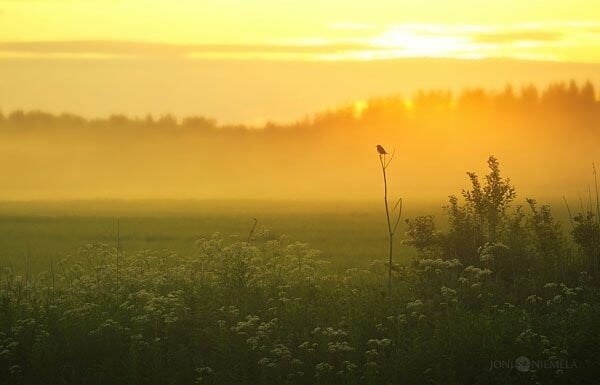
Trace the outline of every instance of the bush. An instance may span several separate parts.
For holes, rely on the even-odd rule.
[[[462,202],[454,195],[450,196],[449,203],[445,208],[448,219],[448,232],[444,233],[435,230],[434,218],[430,216],[423,216],[407,220],[408,230],[406,243],[415,247],[422,258],[436,257],[448,260],[457,259],[466,265],[477,265],[481,263],[481,249],[487,245],[502,245],[506,250],[501,257],[495,260],[499,280],[512,281],[534,276],[542,280],[555,278],[558,273],[562,278],[566,262],[572,260],[571,251],[560,225],[554,218],[548,205],[539,206],[534,199],[526,199],[530,212],[525,214],[521,206],[512,207],[511,204],[516,197],[516,190],[508,178],[502,177],[498,160],[493,156],[488,159],[489,172],[482,183],[476,174],[472,172],[467,173],[471,183],[471,189],[462,191]]]

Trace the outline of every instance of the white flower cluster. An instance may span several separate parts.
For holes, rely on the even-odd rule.
[[[500,256],[506,253],[509,249],[507,246],[501,243],[495,243],[487,242],[477,250],[480,257],[480,261],[489,263],[494,261]]]
[[[440,258],[436,259],[423,259],[419,260],[419,266],[422,272],[434,272],[437,274],[441,274],[443,270],[448,270],[456,268],[462,266],[461,262],[457,259],[448,260],[444,260]]]
[[[463,271],[476,279],[481,280],[481,279],[492,275],[492,271],[490,269],[486,268],[481,268],[470,265],[465,268]]]

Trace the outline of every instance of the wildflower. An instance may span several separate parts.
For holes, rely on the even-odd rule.
[[[344,341],[342,342],[329,342],[328,345],[328,351],[333,353],[338,352],[350,351],[354,351],[355,349],[348,344],[348,342]]]
[[[423,302],[419,299],[415,299],[417,300],[407,303],[408,304],[406,306],[407,310],[414,308],[415,308],[423,306]]]
[[[289,360],[291,357],[291,353],[290,351],[285,345],[281,344],[277,344],[271,351],[271,352],[274,356],[284,358],[282,359]]]
[[[334,368],[333,366],[328,363],[324,362],[319,362],[321,363],[316,364],[315,368],[316,372],[316,376],[319,377],[329,372],[331,372]]]
[[[553,302],[555,303],[559,303],[561,302],[563,297],[560,295],[555,295],[553,298]]]
[[[531,295],[527,297],[526,301],[529,303],[534,304],[542,300],[542,298],[536,295]]]
[[[367,346],[373,347],[377,347],[385,348],[390,346],[391,342],[391,340],[387,338],[383,338],[385,339],[371,339],[367,341]]]
[[[355,364],[349,361],[344,361],[343,364],[344,369],[348,372],[351,372],[355,370],[358,366]]]
[[[269,366],[272,362],[270,358],[268,357],[262,357],[262,358],[258,360],[258,364],[262,366]]]
[[[453,297],[457,294],[456,290],[449,288],[445,286],[442,286],[440,290],[441,291],[441,295],[445,297]]]
[[[197,368],[196,371],[199,375],[210,375],[214,373],[213,369],[210,367],[206,366],[206,367]]]
[[[299,345],[298,348],[301,349],[307,349],[309,347],[310,343],[307,341],[305,341]]]
[[[379,354],[376,349],[370,349],[365,352],[365,356],[366,355],[368,360],[375,360],[378,358]]]

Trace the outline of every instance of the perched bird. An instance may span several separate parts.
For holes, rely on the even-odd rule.
[[[386,151],[381,145],[377,145],[376,148],[377,150],[380,155],[384,155],[389,154]]]

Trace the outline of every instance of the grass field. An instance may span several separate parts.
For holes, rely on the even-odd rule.
[[[369,263],[373,260],[385,258],[387,245],[384,213],[382,205],[377,202],[352,203],[310,202],[212,201],[208,202],[148,201],[81,201],[83,202],[25,203],[5,203],[0,206],[0,264],[12,266],[19,271],[25,268],[28,259],[32,270],[46,270],[50,261],[75,256],[81,246],[91,243],[116,244],[118,220],[120,245],[124,252],[133,252],[144,249],[168,249],[181,254],[189,253],[197,239],[208,237],[217,232],[231,241],[244,240],[253,226],[253,217],[258,219],[258,227],[269,230],[274,237],[285,234],[294,240],[306,242],[323,253],[321,257],[342,268]],[[431,202],[406,210],[408,215],[436,212],[441,216],[442,201],[437,205]],[[398,261],[407,261],[415,255],[414,250],[401,244],[403,234],[399,234],[397,254]]]
[[[74,201],[70,202],[7,202],[0,204],[0,265],[12,267],[21,272],[29,262],[31,270],[46,270],[50,261],[75,256],[81,246],[91,243],[116,244],[118,221],[122,251],[131,252],[146,249],[167,249],[182,254],[190,253],[197,239],[208,237],[217,232],[232,241],[245,240],[257,217],[258,227],[269,230],[274,237],[285,235],[295,240],[309,243],[311,247],[321,251],[321,258],[328,260],[341,269],[368,264],[373,260],[386,258],[387,244],[383,204],[377,202],[219,201]],[[403,219],[426,214],[433,214],[443,230],[445,215],[442,207],[447,201],[411,202],[405,205]],[[402,244],[406,227],[403,223],[396,241],[396,260],[401,263],[409,262],[416,256],[415,250]],[[553,212],[568,231],[569,218],[563,203],[557,201],[552,203]]]
[[[468,200],[442,214],[442,202],[414,205],[404,213],[411,221],[403,225],[397,244],[394,267],[387,291],[388,273],[386,264],[370,262],[387,258],[384,211],[376,201],[367,203],[222,201],[199,202],[153,201],[116,201],[4,203],[0,213],[0,384],[253,384],[453,384],[594,384],[600,373],[598,327],[600,320],[597,247],[600,235],[594,213],[584,222],[576,218],[579,238],[571,237],[568,217],[559,208],[555,214],[565,222],[560,226],[548,209],[534,204],[520,211],[495,210],[501,219],[496,233],[482,217],[491,214]],[[428,220],[423,214],[436,214],[438,228],[432,228]],[[510,201],[510,190],[504,190],[501,200]],[[259,225],[249,238],[255,217]]]

